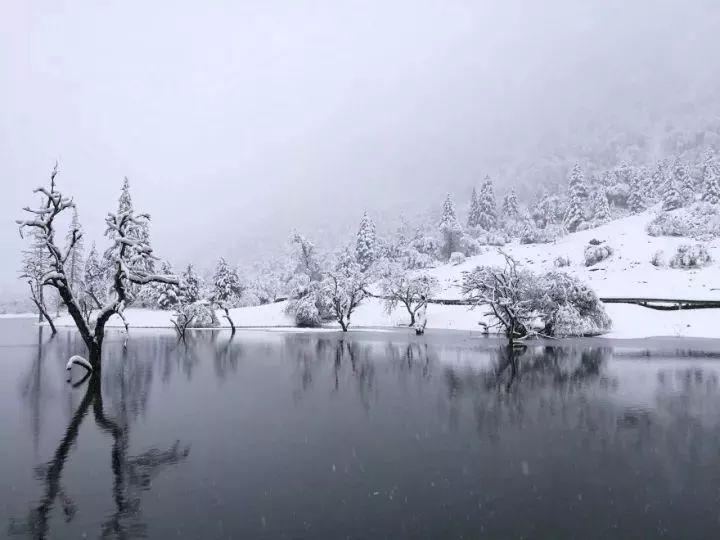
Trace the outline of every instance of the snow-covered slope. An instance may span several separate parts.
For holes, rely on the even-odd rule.
[[[594,229],[571,234],[551,244],[522,245],[514,241],[502,249],[531,269],[540,272],[555,269],[554,260],[558,257],[568,257],[572,264],[561,269],[589,283],[601,297],[653,297],[695,299],[720,299],[720,267],[718,262],[699,270],[684,270],[653,266],[650,261],[653,254],[661,249],[669,259],[680,244],[696,243],[690,239],[647,236],[645,227],[652,217],[650,212],[615,221]],[[617,338],[639,338],[657,336],[678,336],[720,338],[720,310],[658,311],[631,305],[610,304],[605,307],[613,320],[613,331],[606,337]],[[472,270],[476,265],[502,264],[503,260],[497,249],[488,247],[485,252],[458,265],[445,265],[429,270],[442,284],[437,297],[456,298],[460,296],[459,284],[463,271]],[[483,309],[471,310],[463,306],[431,305],[428,310],[428,329],[480,330],[478,323],[483,319]],[[238,327],[293,327],[293,321],[285,312],[286,302],[268,305],[234,309],[231,316]],[[387,315],[381,300],[367,299],[353,315],[350,328],[375,327],[393,327],[407,324],[407,313],[400,308]],[[131,327],[171,327],[172,313],[129,308],[125,313]],[[584,266],[584,250],[591,239],[606,241],[615,251],[610,258],[590,268]],[[713,241],[704,244],[715,260],[720,262],[720,243]],[[58,325],[72,326],[72,321],[66,316],[58,320]],[[123,326],[119,318],[113,318],[109,324],[113,326]]]
[[[650,262],[653,254],[661,249],[668,260],[680,245],[698,243],[689,238],[651,237],[646,233],[645,227],[652,218],[650,211],[645,213],[614,221],[597,228],[568,235],[550,244],[521,245],[517,242],[504,246],[503,250],[534,271],[542,272],[555,269],[554,260],[558,257],[569,257],[571,266],[558,269],[573,275],[590,284],[600,297],[641,297],[699,299],[720,299],[720,244],[717,240],[703,243],[716,261],[704,269],[688,270],[655,267]],[[456,266],[441,266],[430,271],[441,283],[444,289],[441,295],[450,298],[459,296],[457,285],[463,271],[472,270],[476,265],[502,264],[502,257],[495,248],[487,248],[486,252],[477,256],[467,258],[465,262]],[[584,265],[584,249],[592,239],[606,241],[615,251],[609,259],[589,268]]]

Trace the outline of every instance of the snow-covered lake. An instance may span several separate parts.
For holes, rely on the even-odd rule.
[[[11,535],[37,537],[266,538],[709,538],[718,536],[716,468],[720,447],[720,341],[679,339],[631,341],[584,340],[535,343],[512,358],[497,340],[463,332],[433,331],[419,339],[405,331],[315,332],[239,331],[231,342],[228,330],[196,332],[183,346],[169,330],[133,330],[127,353],[122,353],[120,333],[110,330],[100,386],[86,381],[76,387],[66,382],[65,363],[70,355],[84,352],[75,331],[64,329],[52,340],[46,328],[41,336],[32,319],[0,319],[0,530]]]

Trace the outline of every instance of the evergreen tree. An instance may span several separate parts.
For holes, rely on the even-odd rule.
[[[443,211],[439,225],[439,227],[442,237],[441,255],[446,259],[449,259],[450,255],[454,252],[460,251],[460,247],[462,234],[462,228],[457,218],[455,210],[454,204],[449,194],[448,194],[443,205]]]
[[[201,300],[202,296],[203,282],[201,277],[196,272],[192,264],[188,264],[180,279],[180,303],[187,305],[192,304]]]
[[[674,176],[669,176],[666,182],[666,185],[663,192],[662,205],[663,210],[669,211],[674,210],[683,206],[683,196]]]
[[[600,224],[608,222],[611,220],[611,212],[606,190],[602,187],[594,192],[592,203],[594,218],[596,222]]]
[[[377,258],[377,243],[375,225],[366,213],[364,213],[357,233],[355,254],[356,260],[363,272],[367,271]]]
[[[152,249],[149,230],[149,219],[144,219],[128,225],[126,233],[128,238],[137,240],[148,246]],[[132,213],[137,216],[140,212],[135,212],[130,191],[130,186],[128,178],[124,177],[118,204],[117,216],[125,214]],[[138,254],[129,261],[131,266],[141,267],[139,269],[145,272],[154,272],[154,258]],[[115,232],[109,229],[106,234],[111,240],[115,241]],[[109,253],[107,258],[112,259],[112,253]],[[115,270],[110,268],[111,272]]]
[[[293,237],[293,242],[298,248],[295,274],[303,274],[307,277],[309,281],[320,281],[322,277],[320,265],[314,244],[303,236],[297,233]]]
[[[628,197],[628,208],[633,213],[642,213],[646,208],[643,187],[641,183],[641,179],[636,175],[631,180],[629,196]]]
[[[714,204],[720,204],[720,170],[713,154],[709,151],[705,157],[703,165],[703,191],[702,200]]]
[[[93,243],[87,258],[85,262],[83,276],[83,302],[95,308],[100,308],[107,298],[107,284],[106,280],[107,270],[102,267],[98,253],[95,244]]]
[[[72,244],[72,248],[69,251],[67,260],[65,262],[65,268],[70,286],[76,294],[80,295],[83,289],[84,251],[84,242],[82,229],[78,218],[77,207],[73,207],[71,223],[66,238],[66,251]]]
[[[576,232],[585,222],[585,207],[587,196],[587,191],[583,174],[579,164],[576,163],[570,173],[569,178],[569,205],[565,220],[565,226],[569,232]]]
[[[694,200],[695,191],[693,181],[688,171],[686,164],[677,158],[673,164],[672,173],[675,187],[679,190],[682,198],[682,202],[689,202]]]
[[[489,176],[486,176],[480,192],[479,203],[480,212],[478,225],[486,231],[491,231],[497,227],[497,208],[492,181]]]
[[[181,295],[180,288],[176,285],[158,282],[153,284],[152,285],[154,303],[159,309],[166,310],[170,310],[176,308],[180,303]],[[169,275],[173,274],[172,268],[169,262],[165,261],[161,264],[162,273]]]
[[[471,195],[471,199],[470,208],[468,213],[467,224],[468,228],[478,227],[480,223],[480,204],[479,197],[477,191],[474,186]]]
[[[213,302],[224,308],[238,307],[241,296],[245,288],[236,269],[229,266],[225,259],[221,257],[218,261],[213,278],[213,283],[212,298]]]
[[[516,194],[514,188],[510,188],[506,194],[503,200],[503,213],[507,219],[515,220],[519,217],[520,209]]]

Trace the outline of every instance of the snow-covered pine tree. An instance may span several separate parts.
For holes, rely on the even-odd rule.
[[[83,290],[84,248],[83,232],[78,217],[77,207],[73,207],[71,223],[66,236],[66,251],[68,254],[65,264],[65,268],[69,284],[73,291],[80,297]]]
[[[637,171],[633,171],[633,174],[631,178],[630,191],[628,197],[628,209],[634,214],[643,212],[646,208],[643,187],[641,183],[641,178],[638,176]]]
[[[674,175],[669,175],[666,182],[663,192],[662,201],[662,208],[666,211],[674,210],[683,206],[683,196],[681,191],[679,188]]]
[[[136,239],[151,248],[149,229],[149,215],[147,220],[138,220],[138,223],[133,223],[128,226],[127,236],[132,239]],[[118,200],[117,216],[132,212],[138,215],[142,213],[135,212],[130,191],[130,186],[128,178],[124,177],[121,189],[121,194]],[[135,256],[130,262],[131,266],[143,266],[139,270],[146,272],[154,273],[154,259],[150,257]],[[108,228],[105,235],[114,240],[115,232]]]
[[[245,288],[237,270],[229,265],[222,256],[218,261],[213,277],[212,292],[212,299],[214,303],[224,308],[232,308],[238,306],[241,297]]]
[[[493,184],[488,174],[482,184],[479,200],[479,206],[480,212],[478,225],[483,229],[487,231],[493,230],[497,228],[497,206],[493,188]]]
[[[180,280],[180,300],[182,304],[188,305],[200,301],[202,298],[203,280],[196,272],[192,263],[190,263],[182,274]]]
[[[475,187],[473,187],[471,195],[471,199],[470,206],[468,214],[467,223],[467,227],[470,228],[478,227],[480,222],[480,204],[479,197],[477,191]]]
[[[441,254],[444,259],[448,259],[452,253],[460,250],[461,239],[462,235],[462,228],[457,218],[454,205],[449,193],[444,202],[442,215],[439,224],[439,229],[442,236]]]
[[[503,208],[503,213],[506,219],[516,220],[519,216],[520,212],[520,209],[515,190],[511,187],[504,196],[502,208]]]
[[[83,276],[83,290],[82,301],[93,309],[98,309],[104,304],[107,299],[107,269],[102,266],[95,244],[93,243],[85,262]],[[158,284],[153,283],[147,286],[151,287]]]
[[[585,185],[584,175],[578,163],[576,163],[571,170],[569,177],[569,204],[565,220],[565,226],[569,232],[575,232],[585,224],[585,208],[587,196],[587,189]]]
[[[713,153],[709,149],[705,156],[703,167],[703,191],[702,200],[712,204],[720,204],[720,169]]]
[[[651,176],[651,187],[650,192],[652,193],[654,201],[655,200],[663,201],[665,190],[668,184],[669,172],[669,166],[666,160],[659,160],[656,164]]]
[[[166,310],[171,310],[177,307],[180,303],[180,288],[176,285],[164,283],[155,283],[153,286],[155,300],[155,304],[159,309]],[[164,261],[161,266],[162,272],[170,274],[172,273],[172,268],[169,262]]]
[[[601,186],[593,193],[592,204],[594,219],[597,224],[601,224],[609,222],[611,219],[611,211],[605,188]]]
[[[683,203],[692,202],[695,197],[695,190],[693,180],[689,172],[686,164],[677,157],[672,168],[672,173],[675,186],[680,191]]]
[[[361,220],[357,234],[355,254],[356,260],[363,272],[367,271],[377,258],[377,242],[375,225],[372,219],[368,215],[365,211]]]

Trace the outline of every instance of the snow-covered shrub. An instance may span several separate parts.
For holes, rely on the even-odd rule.
[[[324,322],[332,318],[329,308],[328,300],[324,293],[321,282],[317,281],[310,281],[308,277],[304,274],[299,274],[293,278],[290,299],[286,307],[286,313],[294,317],[296,326],[301,327],[318,327]]]
[[[720,237],[720,206],[704,202],[697,202],[689,207],[670,211],[664,211],[658,214],[647,226],[647,233],[652,236],[665,236],[688,237],[700,239],[707,239]]]
[[[650,236],[676,236],[683,237],[690,236],[689,224],[682,216],[676,213],[662,212],[652,219],[646,228],[647,231]]]
[[[482,250],[482,244],[475,238],[471,236],[467,235],[463,235],[460,246],[463,254],[467,256],[471,256],[478,255]]]
[[[606,244],[601,244],[597,245],[591,244],[585,248],[584,255],[584,262],[585,266],[592,266],[610,257],[613,253],[613,248]]]
[[[461,264],[466,261],[465,260],[465,256],[463,253],[459,252],[453,252],[450,256],[449,262],[453,265],[457,265]]]
[[[581,336],[601,334],[609,330],[612,323],[597,295],[589,286],[578,279],[562,272],[555,271],[545,274],[542,278],[541,288],[544,292],[544,298],[539,300],[539,307],[547,314],[545,320],[545,333],[553,336]],[[543,306],[544,301],[548,304]]]
[[[560,256],[559,256],[555,258],[554,262],[554,266],[558,268],[567,267],[571,265],[571,261],[568,257]]]
[[[209,328],[219,326],[219,322],[214,311],[208,303],[201,301],[197,301],[189,304],[181,304],[176,311],[176,318],[177,322],[180,326],[184,326],[188,328]]]
[[[533,222],[525,222],[519,238],[521,244],[539,244],[550,243],[556,240],[560,236],[559,232],[561,229],[557,226],[549,226],[543,229],[538,228]]]
[[[543,334],[551,336],[579,336],[600,334],[610,329],[611,321],[598,297],[591,288],[576,278],[557,271],[540,275],[520,267],[517,263],[506,255],[506,268],[480,267],[463,275],[462,292],[471,302],[484,306],[488,305],[493,309],[488,314],[508,336],[512,331],[515,337],[523,337],[539,327]]]
[[[510,242],[511,238],[506,233],[502,231],[497,230],[482,234],[476,240],[482,245],[501,247]]]
[[[699,244],[691,245],[686,244],[678,247],[677,251],[670,260],[669,264],[673,268],[691,269],[704,267],[712,262],[712,258],[703,245]]]
[[[650,261],[653,266],[657,267],[661,267],[665,266],[665,256],[664,251],[660,250],[657,250],[652,256]]]
[[[606,189],[607,198],[609,202],[617,206],[626,207],[631,189],[629,185],[623,182],[619,182],[609,186]]]

